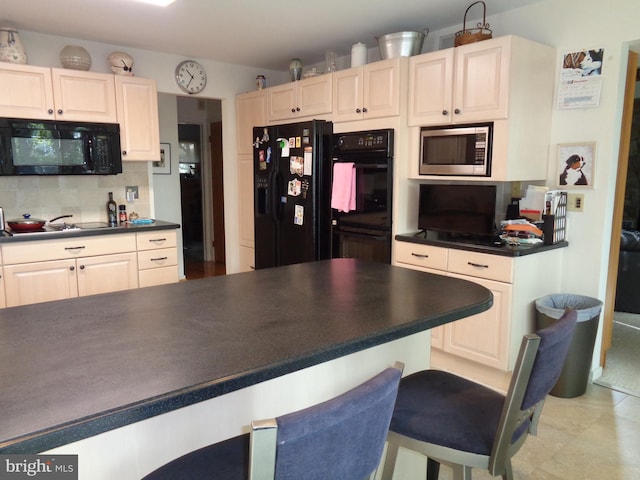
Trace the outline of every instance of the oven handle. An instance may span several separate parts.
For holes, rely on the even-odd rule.
[[[372,163],[374,164],[368,163],[360,163],[354,162],[354,168],[358,169],[359,168],[381,169],[388,169],[388,164]],[[344,163],[346,162],[340,161],[334,161],[334,163]]]
[[[373,235],[361,233],[354,232],[346,230],[336,230],[335,233],[339,235],[341,234],[345,234],[353,236],[359,238],[363,238],[375,240],[385,240],[387,239],[387,235]]]

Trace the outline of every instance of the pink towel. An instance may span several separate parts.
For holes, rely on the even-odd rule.
[[[356,209],[356,179],[354,163],[350,162],[336,162],[334,166],[332,192],[331,207],[340,211],[347,212]]]

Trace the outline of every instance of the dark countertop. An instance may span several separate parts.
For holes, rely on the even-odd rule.
[[[436,232],[420,232],[395,235],[396,240],[405,242],[438,246],[448,248],[471,251],[503,256],[516,257],[544,252],[550,250],[567,247],[569,242],[564,241],[549,245],[540,244],[538,245],[525,245],[513,246],[504,244],[496,245],[489,241],[476,241],[464,238],[452,239]]]
[[[69,238],[89,236],[130,233],[159,230],[174,229],[180,228],[179,224],[154,219],[154,223],[144,224],[134,224],[128,223],[122,226],[108,227],[106,223],[102,222],[87,222],[86,224],[89,228],[62,230],[52,230],[47,227],[42,231],[9,234],[5,231],[0,234],[0,244],[39,240]],[[97,227],[100,223],[106,226]]]
[[[334,259],[129,291],[24,306],[0,310],[0,453],[35,453],[63,445],[374,346],[486,310],[494,303],[490,290],[469,281],[387,265],[348,259]]]

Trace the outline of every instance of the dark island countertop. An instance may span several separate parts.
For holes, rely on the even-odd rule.
[[[0,234],[0,244],[8,244],[18,242],[53,239],[60,239],[102,235],[107,235],[173,229],[181,228],[179,224],[160,220],[154,220],[150,223],[142,223],[138,224],[130,223],[113,227],[109,227],[106,222],[93,222],[77,223],[81,228],[58,230],[51,228],[47,225],[40,231],[17,233],[13,233],[8,229]]]
[[[486,310],[494,302],[490,291],[479,285],[459,279],[391,266],[348,259],[336,259],[147,288],[142,291],[127,291],[0,310],[0,453],[38,453],[187,406],[311,366],[441,325]]]
[[[424,244],[449,248],[476,252],[502,256],[517,257],[539,253],[546,251],[567,247],[569,242],[563,241],[548,245],[544,244],[526,245],[524,244],[515,246],[502,243],[495,244],[489,240],[487,241],[480,241],[462,237],[454,238],[438,232],[429,232],[422,231],[396,235],[395,238],[398,241],[420,244]]]

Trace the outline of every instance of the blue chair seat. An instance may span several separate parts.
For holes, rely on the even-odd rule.
[[[407,376],[402,380],[390,428],[394,432],[425,442],[436,443],[451,448],[486,455],[490,455],[504,403],[504,396],[490,389],[458,376],[436,370],[426,370]]]

